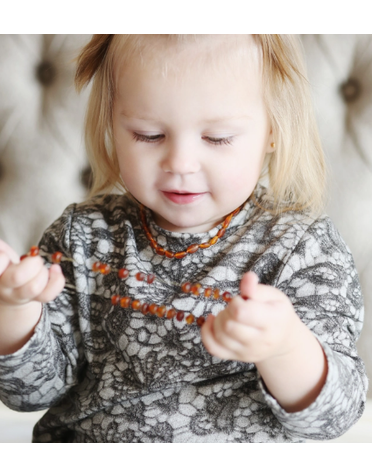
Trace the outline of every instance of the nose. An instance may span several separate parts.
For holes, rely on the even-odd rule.
[[[190,144],[184,143],[179,143],[177,144],[170,144],[166,151],[162,161],[162,168],[164,172],[169,173],[181,175],[191,174],[196,173],[200,170],[200,163],[195,152]]]

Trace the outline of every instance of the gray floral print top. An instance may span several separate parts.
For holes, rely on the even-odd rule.
[[[33,429],[33,442],[299,442],[308,439],[330,439],[338,437],[357,421],[363,412],[367,386],[364,366],[357,353],[355,344],[362,327],[363,305],[359,280],[350,252],[327,215],[313,218],[305,213],[288,212],[276,217],[249,200],[234,218],[223,237],[214,245],[180,259],[171,259],[154,253],[141,225],[138,205],[128,195],[107,195],[69,206],[62,215],[45,233],[40,244],[43,255],[47,257],[58,250],[73,261],[61,261],[66,280],[65,290],[53,301],[44,306],[41,318],[32,337],[24,347],[11,355],[0,356],[0,398],[10,408],[20,411],[33,411],[50,408]],[[317,337],[324,349],[329,367],[326,383],[316,401],[303,411],[288,414],[266,390],[254,364],[222,360],[210,355],[202,345],[198,324],[159,317],[111,304],[111,295],[128,296],[141,302],[160,304],[198,317],[218,313],[227,304],[222,300],[186,294],[181,290],[181,283],[189,282],[237,294],[242,274],[253,269],[262,283],[277,287],[289,297],[298,315]],[[166,231],[158,227],[147,211],[147,219],[151,232],[159,244],[174,252],[182,251],[192,244],[205,242],[216,235],[219,227],[202,234],[183,234]],[[92,271],[92,264],[98,261],[109,264],[114,269],[127,268],[130,276],[124,280],[115,273],[103,274]],[[135,279],[136,272],[152,273],[157,277],[152,284]],[[256,192],[256,199],[265,202],[265,188],[258,186]]]

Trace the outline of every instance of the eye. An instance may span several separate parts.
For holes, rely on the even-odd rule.
[[[136,141],[143,142],[147,142],[151,143],[153,142],[157,142],[163,138],[165,136],[162,134],[150,135],[140,134],[136,132],[133,132],[133,139]]]
[[[203,136],[202,139],[205,140],[211,144],[216,145],[229,145],[232,143],[233,137],[223,137],[219,138],[206,136]]]

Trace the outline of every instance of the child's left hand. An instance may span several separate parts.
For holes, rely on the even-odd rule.
[[[201,330],[201,336],[206,349],[213,355],[222,359],[235,360],[254,363],[267,361],[291,354],[296,347],[297,341],[296,336],[298,331],[303,325],[287,296],[279,290],[271,286],[259,284],[257,275],[251,271],[243,276],[240,287],[241,295],[234,297],[227,307],[215,317],[210,315]]]

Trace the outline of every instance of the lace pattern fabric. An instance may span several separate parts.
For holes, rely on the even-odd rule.
[[[0,357],[0,398],[11,408],[26,412],[51,407],[34,429],[34,442],[277,442],[335,438],[347,430],[362,414],[367,384],[364,367],[356,352],[355,343],[362,326],[363,308],[358,276],[350,253],[328,217],[313,218],[301,213],[287,213],[275,218],[249,201],[231,223],[224,236],[212,247],[187,256],[181,260],[170,260],[153,252],[141,227],[138,207],[128,196],[111,195],[67,208],[62,216],[46,231],[40,244],[44,253],[61,252],[75,261],[62,263],[68,285],[58,298],[44,306],[42,317],[33,336],[25,346],[13,355]],[[289,296],[300,318],[315,334],[322,344],[328,359],[329,371],[326,384],[316,401],[302,412],[287,414],[266,391],[254,364],[222,360],[210,355],[203,346],[198,326],[153,316],[111,305],[110,297],[115,293],[189,312],[197,317],[220,312],[226,303],[182,293],[179,284],[189,281],[237,294],[241,277],[248,269],[256,272],[262,283],[276,286]],[[207,241],[217,230],[195,235],[174,233],[159,229],[148,214],[148,223],[159,244],[177,253],[193,243]],[[103,275],[90,271],[94,261],[104,262],[115,268],[127,267],[132,276],[123,282],[115,274]],[[134,279],[136,271],[155,274],[158,279],[151,285]],[[266,190],[258,188],[262,200]]]

